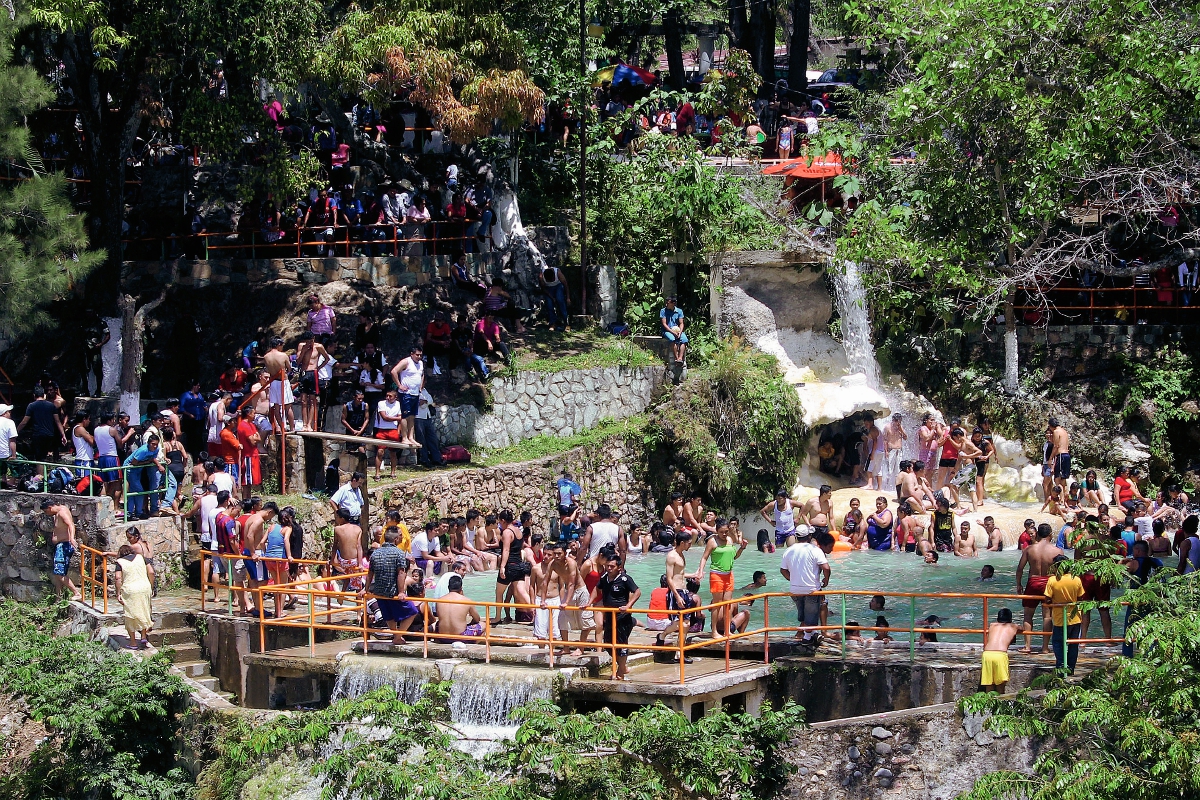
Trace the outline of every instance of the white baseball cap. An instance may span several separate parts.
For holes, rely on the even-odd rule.
[[[13,408],[13,405],[4,404],[0,404],[0,415],[10,412]]]

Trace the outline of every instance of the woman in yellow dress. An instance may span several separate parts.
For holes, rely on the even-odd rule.
[[[127,649],[146,648],[149,644],[148,637],[153,626],[151,605],[152,585],[148,574],[147,565],[142,554],[126,543],[119,548],[116,563],[115,581],[117,595],[123,605],[124,624],[128,634]]]

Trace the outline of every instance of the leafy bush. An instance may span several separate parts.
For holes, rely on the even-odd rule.
[[[181,800],[190,796],[190,779],[183,770],[176,768],[174,751],[177,717],[184,709],[188,692],[182,680],[169,672],[170,660],[162,653],[146,660],[110,650],[102,644],[79,636],[54,636],[54,630],[65,619],[66,604],[47,606],[23,604],[5,600],[0,605],[0,687],[26,705],[31,718],[40,722],[51,734],[35,748],[25,764],[0,776],[0,798],[16,800],[33,797],[79,797],[100,800],[153,797],[162,800]]]
[[[757,507],[781,486],[790,488],[805,458],[808,432],[803,422],[803,411],[795,389],[784,381],[774,359],[733,339],[714,345],[703,369],[679,386],[660,404],[651,410],[646,442],[658,454],[647,461],[676,467],[684,479],[718,506],[728,508]],[[664,494],[672,489],[670,480],[656,480]]]
[[[991,713],[987,727],[1014,737],[1053,737],[1055,746],[1041,749],[1032,774],[1004,770],[981,777],[965,800],[1021,799],[1026,800],[1151,800],[1200,797],[1200,630],[1195,621],[1200,608],[1200,587],[1193,576],[1173,576],[1127,593],[1118,602],[1081,604],[1082,609],[1106,604],[1117,614],[1125,601],[1140,618],[1129,625],[1126,635],[1137,644],[1133,658],[1118,658],[1076,682],[1049,676],[1011,698],[979,693],[961,702],[966,711]]]
[[[283,796],[314,782],[322,787],[323,797],[354,797],[360,800],[389,800],[412,797],[552,800],[681,798],[733,800],[772,796],[784,785],[792,769],[781,753],[793,731],[803,722],[803,709],[790,703],[778,712],[765,705],[759,718],[713,711],[694,723],[659,704],[619,718],[606,710],[587,715],[564,714],[549,701],[532,702],[513,713],[520,726],[514,743],[480,761],[453,747],[457,734],[447,709],[449,683],[430,684],[416,704],[404,703],[390,687],[336,704],[325,710],[274,719],[262,726],[243,719],[216,741],[217,757],[199,778],[201,800],[236,800],[250,793],[248,782],[255,784],[256,796]]]
[[[1128,422],[1145,420],[1148,430],[1151,454],[1167,471],[1171,469],[1174,459],[1170,438],[1172,425],[1194,423],[1196,415],[1184,407],[1185,401],[1196,400],[1200,390],[1200,379],[1193,358],[1180,349],[1167,346],[1146,362],[1123,359],[1123,368],[1132,372],[1132,379],[1127,382],[1115,383],[1109,388],[1109,398]]]

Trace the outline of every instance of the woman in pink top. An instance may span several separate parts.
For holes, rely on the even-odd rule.
[[[314,335],[323,344],[327,344],[333,340],[336,330],[336,314],[332,308],[322,303],[319,297],[314,294],[309,296],[309,310],[307,314],[308,331]]]

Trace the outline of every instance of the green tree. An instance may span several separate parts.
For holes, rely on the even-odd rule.
[[[862,201],[851,215],[837,220],[840,254],[876,266],[879,306],[895,300],[912,305],[910,293],[948,299],[951,313],[984,318],[1003,306],[1008,323],[1006,383],[1015,390],[1017,377],[1014,295],[1018,286],[1050,286],[1074,266],[1108,269],[1126,252],[1149,253],[1164,264],[1196,252],[1197,230],[1183,224],[1172,230],[1158,224],[1157,215],[1200,177],[1200,160],[1190,122],[1200,111],[1200,96],[1192,89],[1200,80],[1200,24],[1190,8],[1153,0],[1124,0],[1099,6],[1087,0],[932,0],[848,0],[844,11],[864,46],[887,48],[891,87],[881,96],[864,98],[854,125],[835,126],[824,143],[840,150],[856,164],[855,174],[843,176],[839,185]],[[912,154],[916,163],[895,163],[890,157]]]
[[[62,295],[97,265],[100,255],[87,251],[88,242],[82,219],[73,212],[66,193],[66,185],[61,176],[44,174],[40,157],[31,147],[25,117],[47,105],[53,98],[53,90],[29,64],[15,63],[14,43],[18,30],[18,19],[0,7],[0,158],[25,165],[29,178],[0,189],[0,336],[11,338],[26,333],[50,321],[45,305]]]
[[[114,310],[119,282],[115,268],[120,261],[128,158],[138,135],[153,129],[170,130],[173,116],[184,121],[196,143],[231,148],[266,124],[258,94],[261,82],[295,85],[306,68],[322,20],[320,4],[313,0],[194,0],[168,4],[154,0],[28,0],[30,16],[39,27],[36,43],[47,65],[62,62],[82,125],[84,160],[90,182],[91,211],[99,245],[106,250],[109,268],[96,286],[98,301]],[[229,95],[223,102],[206,96],[204,91],[218,59],[223,62]]]
[[[961,702],[966,711],[991,713],[988,728],[1012,736],[1052,737],[1055,746],[1042,748],[1031,774],[1006,770],[983,776],[962,800],[1156,800],[1200,797],[1200,629],[1195,622],[1200,606],[1200,588],[1193,575],[1169,578],[1126,593],[1120,600],[1129,603],[1135,619],[1125,634],[1136,646],[1133,658],[1120,657],[1078,681],[1047,680],[1010,698],[980,693]],[[1117,614],[1121,602],[1109,604]]]

